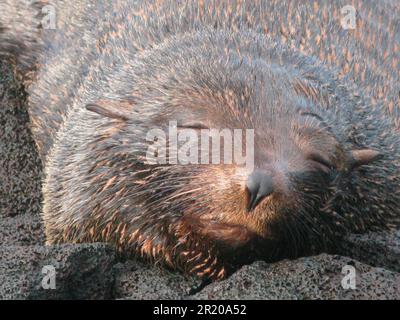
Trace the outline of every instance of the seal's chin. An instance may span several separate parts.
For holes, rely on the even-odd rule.
[[[271,203],[265,204],[250,212],[244,207],[240,210],[223,211],[218,214],[212,212],[200,216],[196,219],[190,218],[191,225],[196,225],[196,229],[201,236],[213,241],[223,243],[232,248],[243,247],[255,239],[264,240],[279,240],[280,236],[279,231],[279,226],[281,222],[280,216],[283,214]]]
[[[190,229],[201,237],[215,243],[219,246],[234,249],[245,246],[258,235],[243,224],[233,223],[220,221],[213,219],[208,219],[203,217],[189,216],[185,216],[183,219],[185,225],[190,226]]]

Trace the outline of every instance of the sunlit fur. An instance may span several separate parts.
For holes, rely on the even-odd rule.
[[[128,120],[108,118],[82,109],[71,114],[50,154],[46,175],[44,217],[48,243],[102,241],[114,243],[122,252],[140,255],[195,274],[218,278],[224,277],[237,266],[259,258],[271,260],[308,254],[332,247],[347,230],[362,231],[386,227],[394,222],[399,215],[396,201],[386,201],[388,190],[396,190],[399,177],[383,173],[398,171],[398,137],[385,130],[391,125],[389,120],[381,120],[380,111],[371,109],[368,113],[376,112],[377,117],[366,117],[361,98],[351,94],[332,73],[315,60],[290,51],[262,36],[244,30],[239,34],[204,29],[200,32],[173,38],[155,48],[128,59],[124,66],[106,75],[114,95],[110,101],[124,101],[121,107]],[[145,165],[145,156],[149,143],[145,139],[147,131],[154,128],[167,129],[170,120],[185,121],[201,121],[211,128],[255,129],[255,166],[274,174],[276,189],[274,194],[263,201],[251,212],[247,211],[246,179],[250,173],[245,167],[230,165]],[[365,147],[375,147],[386,156],[369,166],[352,169],[350,163],[350,151]],[[322,154],[335,165],[328,171],[306,157],[311,152]],[[368,126],[374,126],[373,134],[364,135]]]
[[[347,0],[306,2],[301,0],[215,0],[193,1],[167,0],[108,0],[84,1],[47,0],[37,1],[30,7],[19,1],[2,0],[0,8],[0,55],[14,56],[26,81],[33,136],[45,168],[43,219],[48,243],[105,241],[111,243],[124,254],[136,255],[189,273],[221,279],[239,266],[257,259],[274,260],[299,256],[336,248],[345,232],[362,232],[396,227],[399,222],[399,128],[397,122],[399,70],[399,1],[351,0],[357,11],[357,29],[345,30],[340,26],[341,8],[349,4]],[[249,198],[245,182],[251,173],[245,167],[236,165],[145,165],[144,160],[148,144],[145,138],[148,131],[157,127],[167,130],[170,119],[179,123],[198,121],[211,128],[255,129],[255,166],[272,176],[275,191],[250,212],[246,210]],[[45,4],[54,4],[57,9],[57,30],[40,30],[35,22]],[[353,150],[366,150],[381,155],[356,163]],[[101,105],[93,109],[87,105]]]

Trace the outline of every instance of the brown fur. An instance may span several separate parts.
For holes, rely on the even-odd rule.
[[[238,265],[260,258],[272,260],[312,253],[333,247],[347,231],[360,232],[396,227],[399,219],[399,140],[397,123],[399,70],[399,4],[395,1],[351,1],[358,13],[357,30],[343,30],[340,25],[340,9],[347,1],[245,1],[153,1],[99,1],[94,5],[84,1],[66,2],[57,0],[57,30],[41,30],[27,23],[21,14],[19,28],[5,28],[4,18],[0,18],[0,53],[13,54],[27,70],[36,70],[29,75],[30,112],[33,133],[46,169],[43,216],[49,243],[107,241],[126,253],[135,253],[186,271],[215,278],[223,277]],[[144,163],[147,131],[155,127],[165,127],[171,118],[180,122],[200,121],[211,128],[254,128],[256,138],[256,167],[273,175],[274,194],[260,203],[253,212],[246,211],[248,196],[246,180],[250,173],[236,166],[166,165],[149,166]],[[5,1],[6,10],[14,8],[11,1]]]

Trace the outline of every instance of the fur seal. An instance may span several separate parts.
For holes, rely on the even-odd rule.
[[[45,167],[43,219],[48,243],[79,242],[111,242],[123,253],[136,254],[192,274],[215,279],[223,278],[238,266],[256,259],[274,260],[308,254],[334,247],[346,232],[362,232],[399,227],[400,138],[397,118],[398,96],[396,89],[399,62],[398,27],[399,6],[396,1],[381,3],[355,1],[361,31],[346,31],[337,23],[343,1],[306,4],[299,1],[207,1],[195,2],[155,1],[99,1],[94,4],[84,1],[36,1],[35,8],[54,5],[57,13],[57,29],[35,28],[23,19],[33,14],[19,3],[20,10],[26,10],[17,29],[7,28],[4,15],[0,19],[0,53],[13,55],[22,68],[27,84],[32,131]],[[213,128],[254,129],[254,171],[235,165],[212,165],[146,164],[146,134],[154,128],[165,129],[171,120],[177,121],[177,130]],[[366,18],[370,12],[379,12],[383,18],[379,27]],[[5,13],[15,9],[14,1],[2,3]],[[371,39],[380,43],[372,48]]]

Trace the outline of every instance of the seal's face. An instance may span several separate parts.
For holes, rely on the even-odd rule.
[[[114,188],[119,208],[126,208],[125,220],[133,222],[124,231],[129,242],[140,246],[142,251],[154,256],[161,251],[166,261],[173,265],[178,251],[180,259],[195,262],[209,273],[211,251],[215,249],[223,257],[252,259],[252,252],[266,259],[294,256],[310,249],[310,244],[323,245],[324,239],[331,239],[341,221],[333,200],[351,180],[351,171],[358,166],[376,159],[380,154],[370,150],[354,151],[345,138],[347,133],[335,131],[335,121],[344,114],[340,111],[340,99],[333,93],[320,87],[315,70],[307,69],[308,78],[288,63],[283,68],[274,62],[266,63],[265,57],[251,60],[233,58],[228,49],[216,52],[217,59],[210,59],[209,46],[191,48],[183,55],[170,48],[162,48],[171,60],[167,66],[156,60],[160,53],[145,56],[132,82],[142,89],[131,92],[127,103],[103,102],[87,108],[118,121],[118,128],[107,129],[119,144],[115,148],[123,157],[124,165],[116,162],[111,167],[123,182],[120,188]],[[204,130],[227,131],[230,138],[213,150],[225,154],[228,143],[248,151],[246,163],[228,162],[221,156],[217,162],[210,161],[210,147],[200,142]],[[174,152],[187,142],[187,129],[197,136],[197,145],[179,149],[191,154],[183,164]],[[235,129],[240,129],[245,136],[252,129],[252,139],[235,141]],[[103,189],[118,183],[119,178],[110,178]],[[149,75],[145,69],[155,65],[157,72]],[[141,217],[127,209],[140,207]],[[148,162],[149,150],[157,156]],[[166,134],[155,138],[154,131]],[[245,249],[243,255],[238,254],[240,248]],[[165,245],[172,248],[168,251],[164,250]],[[109,152],[110,146],[101,153]],[[172,150],[173,141],[178,142]],[[183,61],[183,56],[192,58]],[[206,157],[201,155],[206,148]],[[249,48],[247,54],[254,54]],[[227,52],[228,57],[220,58]],[[306,241],[315,238],[319,241]]]
[[[346,166],[345,151],[339,139],[330,128],[323,116],[315,112],[315,107],[312,101],[306,101],[287,83],[281,82],[278,88],[272,88],[273,83],[264,81],[265,87],[258,86],[258,91],[275,92],[274,95],[255,95],[255,83],[237,83],[230,88],[224,83],[209,96],[192,97],[190,106],[182,100],[171,106],[167,112],[157,115],[156,122],[161,125],[176,120],[178,134],[189,129],[194,130],[200,138],[203,130],[214,129],[218,132],[229,131],[232,139],[226,143],[225,136],[221,134],[220,163],[175,165],[169,169],[180,171],[180,182],[185,177],[185,183],[180,183],[173,196],[174,203],[179,204],[178,208],[190,223],[205,226],[196,230],[204,236],[212,238],[234,248],[245,245],[256,238],[266,240],[266,243],[291,243],[301,237],[312,237],[323,232],[323,227],[315,228],[330,216],[324,210]],[[254,130],[252,149],[243,147],[244,152],[249,151],[250,165],[234,163],[224,163],[224,150],[229,142],[234,140],[234,129],[241,129],[244,136],[250,130]],[[198,151],[199,157],[203,149],[199,145]],[[298,248],[294,245],[287,252]],[[287,88],[287,92],[282,91],[282,86]],[[252,142],[247,140],[243,144]]]

